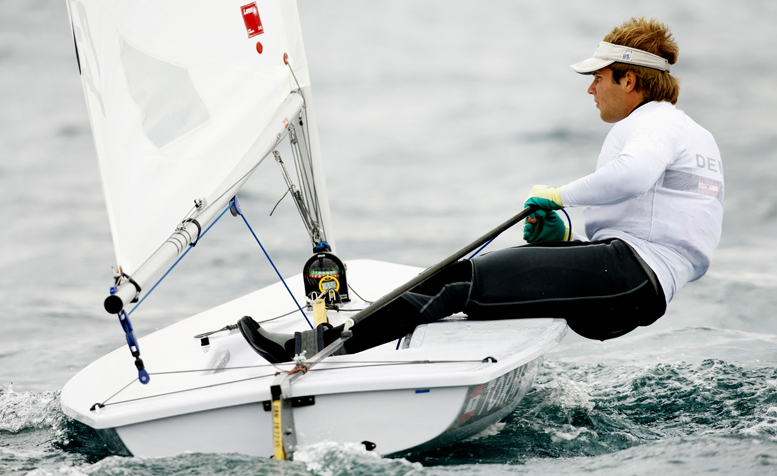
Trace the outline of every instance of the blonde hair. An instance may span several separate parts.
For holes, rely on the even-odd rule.
[[[634,17],[614,28],[602,41],[638,49],[663,57],[671,64],[675,64],[679,55],[679,47],[673,38],[668,26],[654,19],[646,20],[645,17],[639,18]],[[646,100],[665,101],[676,104],[679,94],[680,85],[679,80],[667,72],[651,68],[616,62],[609,66],[613,72],[613,80],[618,83],[628,70],[634,72],[637,77],[635,87],[637,91],[642,92]]]

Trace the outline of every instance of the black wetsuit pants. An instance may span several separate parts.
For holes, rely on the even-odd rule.
[[[606,340],[626,334],[637,327],[651,324],[665,313],[666,306],[664,294],[653,272],[624,241],[613,239],[597,242],[549,242],[505,249],[485,254],[470,261],[460,261],[438,273],[355,325],[353,336],[344,346],[348,353],[355,353],[403,337],[421,324],[432,322],[459,312],[465,312],[469,319],[487,320],[546,317],[563,318],[576,333],[591,339]],[[326,342],[339,336],[340,327],[327,331]]]

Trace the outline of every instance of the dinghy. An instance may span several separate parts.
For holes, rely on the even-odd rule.
[[[115,281],[103,306],[118,317],[129,344],[88,365],[68,382],[60,394],[64,413],[96,430],[117,455],[164,456],[185,452],[230,452],[289,459],[297,447],[326,441],[362,443],[369,450],[390,454],[435,448],[475,435],[512,413],[532,384],[544,354],[564,337],[567,327],[561,319],[507,319],[471,322],[460,315],[418,327],[402,339],[355,354],[333,355],[349,337],[351,324],[466,254],[527,215],[528,210],[428,270],[370,260],[339,260],[334,246],[307,65],[296,5],[294,0],[233,1],[67,0],[78,60],[98,158],[116,256]],[[267,156],[277,163],[313,245],[313,253],[299,274],[136,340],[129,316],[155,286],[226,212],[244,219],[237,194],[253,174],[278,173],[270,164],[259,167]],[[314,355],[299,354],[291,364],[265,361],[236,323],[247,315],[271,332],[296,333],[326,323],[345,325],[342,337]],[[290,150],[285,162],[279,150]]]

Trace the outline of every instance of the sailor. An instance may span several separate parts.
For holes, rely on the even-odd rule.
[[[420,324],[432,322],[461,311],[471,319],[554,317],[566,319],[570,329],[587,338],[604,340],[622,336],[640,326],[649,326],[665,313],[667,304],[685,284],[705,275],[721,234],[724,184],[721,157],[713,136],[676,107],[680,82],[670,73],[680,51],[667,26],[654,19],[632,18],[605,35],[592,57],[571,66],[575,72],[593,77],[588,89],[603,121],[614,124],[604,142],[594,172],[561,187],[534,185],[524,205],[540,207],[524,224],[524,238],[529,245],[499,250],[450,266],[355,325],[343,348],[350,354],[400,338]],[[295,352],[292,336],[267,333],[248,317],[240,321],[243,332],[276,361],[289,361]],[[556,211],[566,207],[585,207],[585,235],[568,229]],[[337,339],[343,326],[324,331],[325,344]]]

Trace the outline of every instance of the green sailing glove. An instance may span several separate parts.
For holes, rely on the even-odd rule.
[[[556,210],[564,208],[561,198],[560,193],[562,187],[550,187],[543,185],[534,185],[532,188],[529,196],[525,202],[524,207],[535,205],[545,210]]]
[[[523,237],[526,242],[533,243],[552,241],[564,241],[568,240],[569,231],[562,220],[555,211],[548,211],[540,209],[526,219],[524,223],[524,232]]]

